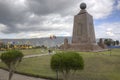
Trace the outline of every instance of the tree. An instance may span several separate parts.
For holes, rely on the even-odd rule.
[[[23,55],[21,51],[15,50],[12,50],[2,53],[0,57],[2,61],[3,62],[7,65],[9,72],[9,76],[8,80],[11,80],[12,77],[15,69],[17,65],[21,62]]]
[[[113,42],[113,40],[111,39],[105,39],[104,42],[107,46],[111,46]]]
[[[6,48],[7,47],[4,43],[0,43],[0,48]]]
[[[119,45],[119,40],[116,40],[116,44]]]
[[[113,41],[112,45],[113,44],[114,47],[116,45],[116,41]]]
[[[69,75],[71,72],[75,72],[77,70],[82,70],[84,67],[84,63],[83,59],[78,53],[74,52],[58,52],[58,53],[53,55],[51,59],[51,66],[52,70],[60,72],[63,74],[64,80],[67,80],[69,76]]]

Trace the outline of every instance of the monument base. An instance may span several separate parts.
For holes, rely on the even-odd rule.
[[[66,45],[63,45],[59,48],[63,50],[76,51],[89,52],[95,52],[104,51],[108,49],[104,49],[99,46],[96,44],[70,44]]]

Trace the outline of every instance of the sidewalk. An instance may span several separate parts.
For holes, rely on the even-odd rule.
[[[14,73],[13,78],[12,76],[12,80],[49,80],[47,79],[37,78],[23,75]],[[8,75],[9,75],[8,71],[7,71],[0,69],[0,80],[8,80]]]
[[[49,55],[52,55],[56,53],[50,53],[52,54],[45,53],[47,54],[36,54],[24,56],[23,58],[26,58],[37,57]]]

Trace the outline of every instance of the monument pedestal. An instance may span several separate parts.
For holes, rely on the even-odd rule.
[[[83,45],[79,44],[71,44],[69,48],[69,50],[78,51],[89,52],[93,51],[92,52],[96,51],[94,52],[98,51],[101,51],[102,48],[95,44],[81,44]]]

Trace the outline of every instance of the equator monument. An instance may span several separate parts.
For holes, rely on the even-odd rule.
[[[63,46],[62,44],[60,48],[64,50],[68,50],[83,51],[100,51],[104,49],[102,48],[101,47],[97,45],[95,35],[93,22],[93,18],[86,10],[86,5],[85,3],[81,3],[80,5],[80,9],[81,9],[79,13],[76,15],[74,17],[73,31],[71,44],[69,44],[67,38],[64,39],[64,43]]]

